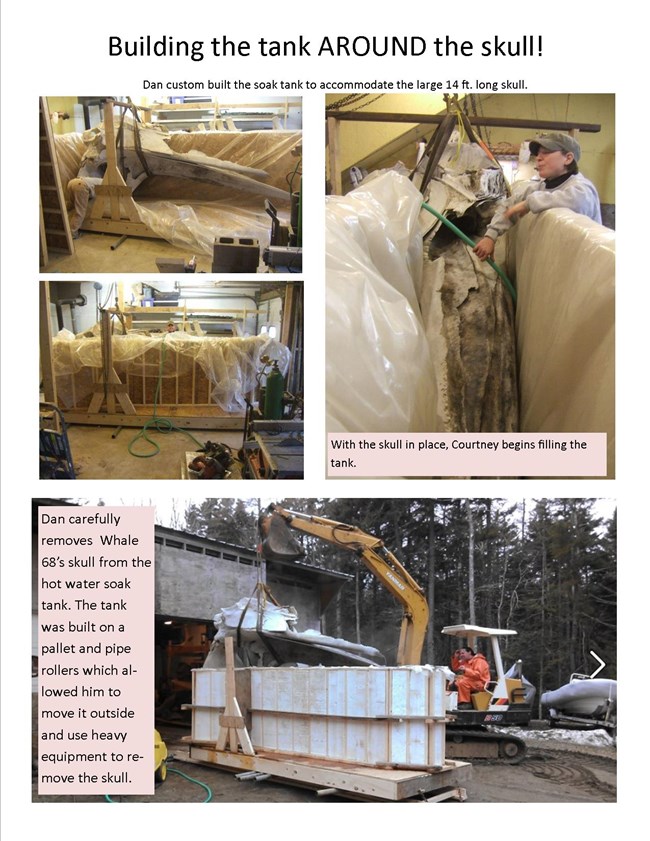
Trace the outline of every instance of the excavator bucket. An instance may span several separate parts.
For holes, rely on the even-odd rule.
[[[258,526],[261,542],[261,549],[262,555],[266,560],[277,561],[294,561],[304,557],[305,553],[298,541],[294,538],[284,520],[279,514],[264,514],[259,518]]]

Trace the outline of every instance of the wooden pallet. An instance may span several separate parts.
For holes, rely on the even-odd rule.
[[[217,750],[216,746],[196,743],[190,743],[188,759],[193,762],[215,766],[235,773],[252,772],[262,775],[270,775],[275,781],[312,788],[322,795],[326,794],[361,800],[397,802],[415,800],[434,802],[449,799],[465,800],[466,796],[465,784],[469,781],[472,767],[469,763],[447,760],[442,770],[433,772],[398,768],[377,768],[313,758],[256,751],[254,756]]]

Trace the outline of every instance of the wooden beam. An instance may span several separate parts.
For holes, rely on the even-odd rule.
[[[446,114],[425,114],[355,111],[330,111],[326,112],[329,137],[330,121],[389,122],[421,124],[441,124]],[[469,116],[473,126],[498,127],[563,131],[568,132],[574,129],[586,132],[597,133],[601,131],[601,125],[583,123],[559,121],[547,121],[532,119],[518,119]]]
[[[144,313],[153,314],[157,313],[168,314],[182,313],[187,311],[191,317],[201,314],[253,315],[262,314],[263,310],[245,309],[219,309],[199,307],[194,308],[190,303],[184,306],[172,307],[174,306],[139,307],[125,306],[122,311],[126,315],[140,314]],[[112,308],[109,311],[116,314],[121,310]],[[210,297],[210,293],[206,291],[206,297]],[[232,294],[237,298],[237,293]]]
[[[281,333],[279,339],[281,343],[290,348],[295,328],[296,297],[300,292],[298,288],[298,284],[292,283],[287,283],[283,300]]]
[[[39,342],[41,373],[44,401],[58,405],[53,361],[49,285],[49,281],[42,281],[39,285]]]
[[[340,146],[338,113],[358,113],[360,112],[336,112],[327,115],[327,147],[329,166],[329,177],[331,194],[336,195],[342,195],[342,172],[340,162]]]
[[[226,668],[225,683],[226,701],[224,713],[219,719],[220,729],[216,746],[218,751],[228,748],[231,753],[237,753],[240,745],[244,754],[248,756],[254,756],[255,752],[236,696],[236,685],[234,655],[234,639],[230,635],[224,640],[225,648]]]
[[[258,751],[254,757],[219,750],[194,741],[190,746],[190,759],[201,763],[227,768],[233,771],[255,771],[259,773],[268,773],[290,784],[305,785],[317,789],[336,788],[341,795],[357,799],[397,801],[413,798],[420,800],[423,795],[440,798],[444,787],[451,793],[447,796],[454,797],[463,792],[463,787],[471,778],[471,765],[463,762],[446,761],[444,769],[433,773],[409,770],[389,770],[359,765],[278,753],[273,755]]]
[[[113,365],[112,346],[112,332],[111,313],[107,310],[102,310],[100,323],[101,333],[101,344],[102,368],[101,379],[93,388],[94,393],[89,406],[89,414],[99,413],[105,399],[108,414],[113,415],[116,411],[116,397],[123,411],[129,415],[135,414],[135,408],[127,392],[126,386],[122,383]]]
[[[176,426],[187,429],[208,430],[244,430],[244,416],[228,417],[218,416],[190,415],[193,406],[178,407],[188,413],[173,415],[165,411],[165,407],[159,406],[157,412],[158,416],[171,418]],[[72,424],[102,426],[120,426],[137,428],[143,426],[153,418],[152,411],[147,414],[131,414],[95,412],[76,410],[65,410],[64,417],[68,425]]]

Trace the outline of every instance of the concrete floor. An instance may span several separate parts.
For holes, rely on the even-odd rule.
[[[186,453],[196,451],[197,445],[188,435],[178,432],[165,434],[151,432],[150,436],[160,448],[160,453],[149,458],[138,458],[128,452],[129,445],[138,433],[138,429],[123,427],[114,439],[115,428],[103,427],[72,425],[68,428],[68,436],[77,479],[183,479],[183,465],[187,462]],[[190,430],[192,435],[203,444],[208,440],[225,444],[231,448],[235,458],[243,440],[243,431],[199,430]],[[148,453],[155,449],[145,441],[139,440],[131,448],[136,452]],[[231,469],[231,479],[241,479],[241,466],[237,462]]]
[[[75,253],[71,255],[50,253],[48,264],[40,270],[45,273],[74,273],[78,272],[95,273],[121,273],[126,272],[157,273],[156,258],[181,258],[187,261],[193,256],[197,256],[197,272],[211,272],[212,260],[210,256],[199,254],[194,255],[190,250],[181,249],[161,239],[128,238],[114,252],[111,248],[119,239],[117,235],[88,232],[82,232],[80,237],[74,241]]]

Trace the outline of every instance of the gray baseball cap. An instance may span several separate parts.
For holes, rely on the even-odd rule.
[[[579,160],[581,153],[580,145],[573,137],[565,133],[557,132],[545,132],[536,136],[529,144],[530,151],[533,156],[537,155],[541,147],[549,151],[560,151],[573,154],[575,161]]]

